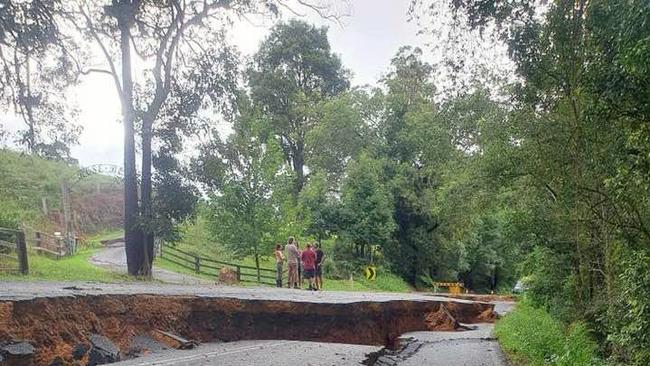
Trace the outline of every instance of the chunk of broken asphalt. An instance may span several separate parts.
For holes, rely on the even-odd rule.
[[[16,365],[25,366],[29,366],[33,365],[34,348],[29,342],[21,342],[10,344],[5,344],[0,347],[0,355],[3,359],[0,364],[5,365],[11,366]]]
[[[34,347],[30,343],[26,342],[17,343],[5,345],[0,348],[0,352],[1,352],[7,355],[14,356],[26,356],[34,354]]]
[[[106,337],[101,335],[91,334],[90,339],[92,347],[89,354],[88,366],[93,366],[120,361],[119,349]]]

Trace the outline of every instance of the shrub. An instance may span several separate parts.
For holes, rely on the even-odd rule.
[[[591,365],[596,365],[601,363],[596,354],[597,350],[597,344],[590,336],[586,327],[582,322],[575,323],[566,330],[561,322],[554,319],[549,313],[542,309],[533,307],[528,301],[524,300],[516,309],[498,322],[495,328],[495,333],[503,349],[516,361],[532,365],[584,366]]]
[[[628,253],[623,261],[623,270],[618,279],[619,297],[612,303],[609,316],[612,332],[609,337],[616,349],[619,357],[627,364],[639,365],[650,365],[650,252],[646,250],[639,250]]]

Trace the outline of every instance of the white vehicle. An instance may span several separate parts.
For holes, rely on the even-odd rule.
[[[523,280],[518,280],[513,289],[513,293],[521,293],[525,292],[528,288],[528,287]]]

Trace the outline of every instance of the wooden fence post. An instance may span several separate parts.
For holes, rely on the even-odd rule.
[[[17,232],[16,235],[17,252],[19,261],[19,265],[20,273],[26,276],[29,272],[27,253],[27,251],[24,232]]]
[[[61,242],[61,238],[59,237],[57,237],[56,240],[57,251],[56,252],[56,258],[57,260],[60,259],[61,255],[61,252],[63,248],[63,246]]]
[[[195,255],[194,260],[195,272],[198,273],[200,272],[200,257],[196,256]]]
[[[237,280],[239,282],[241,282],[241,270],[240,266],[236,266],[236,270]]]
[[[37,231],[36,233],[35,231],[35,237],[36,237],[35,241],[36,243],[36,247],[42,247],[42,242],[41,233]]]

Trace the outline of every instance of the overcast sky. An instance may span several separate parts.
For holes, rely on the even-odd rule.
[[[353,72],[352,85],[374,84],[387,69],[391,59],[402,45],[420,45],[424,43],[416,36],[417,24],[407,22],[408,0],[353,0],[348,11],[350,15],[340,25],[322,20],[308,10],[303,11],[308,22],[329,26],[328,35],[333,51],[340,56],[345,67]],[[71,98],[78,106],[80,110],[78,121],[84,128],[79,145],[72,148],[72,156],[77,158],[82,166],[104,163],[122,165],[122,126],[120,122],[120,104],[111,79],[107,76],[99,74],[91,74],[70,92]],[[242,21],[234,26],[230,34],[232,43],[236,44],[244,55],[252,55],[268,32],[271,24],[260,25]],[[8,121],[9,129],[15,129],[17,121]]]

